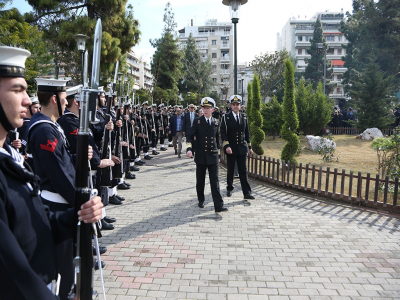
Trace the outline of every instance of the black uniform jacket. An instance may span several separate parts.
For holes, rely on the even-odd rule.
[[[219,147],[220,149],[218,128],[219,124],[218,120],[212,118],[212,125],[208,124],[204,116],[200,117],[195,119],[192,126],[186,135],[187,151],[191,150],[192,144],[194,141],[194,137],[196,137],[196,154],[194,159],[196,164],[202,164],[207,165],[218,164],[219,160]]]
[[[72,154],[77,154],[77,145],[78,137],[80,122],[78,116],[66,109],[63,116],[62,116],[56,121],[62,128],[67,139],[69,144],[69,149]],[[90,132],[89,137],[89,145],[92,146],[93,152],[92,158],[90,162],[92,170],[96,170],[98,165],[100,164],[100,153],[98,148],[95,142],[92,132]]]
[[[40,178],[41,190],[45,190],[59,194],[74,208],[75,196],[75,164],[67,146],[67,141],[59,125],[51,121],[51,119],[38,111],[31,119],[28,129],[28,149],[33,157],[35,172]]]
[[[74,212],[72,208],[65,212],[55,213],[49,212],[37,195],[38,187],[37,177],[20,166],[8,154],[0,153],[0,299],[57,299],[50,292],[46,285],[56,278],[57,271],[55,255],[55,244],[72,237],[73,217]]]
[[[231,147],[233,155],[243,155],[247,154],[249,148],[251,148],[250,141],[250,137],[248,121],[246,115],[239,112],[240,124],[238,124],[232,111],[231,111],[223,116],[221,122],[220,132],[223,146],[225,152],[227,147]]]

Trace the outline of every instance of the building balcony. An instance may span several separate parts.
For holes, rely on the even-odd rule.
[[[221,60],[221,62],[227,63],[225,62],[230,62],[230,57],[227,55],[223,55],[225,56],[222,56],[220,60]]]
[[[221,43],[220,46],[221,49],[229,49],[230,48],[230,44],[228,43]]]
[[[311,42],[309,41],[295,41],[295,48],[302,47],[302,48],[305,47],[309,47],[311,46]]]

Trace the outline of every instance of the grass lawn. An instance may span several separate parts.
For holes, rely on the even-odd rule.
[[[323,166],[323,168],[330,167],[332,172],[336,167],[340,171],[344,168],[348,174],[351,170],[356,174],[361,171],[363,175],[369,173],[374,177],[377,173],[377,157],[376,152],[371,148],[372,141],[367,141],[359,139],[356,139],[356,136],[344,135],[336,135],[332,137],[336,144],[335,156],[339,157],[339,161],[327,162],[323,161],[322,156],[305,148],[305,136],[300,136],[300,144],[301,150],[300,155],[296,156],[297,162],[303,164],[303,168],[307,164],[319,166]],[[274,141],[272,137],[267,136],[262,145],[264,150],[264,156],[273,158],[280,159],[280,154],[283,147],[287,142],[277,136]]]

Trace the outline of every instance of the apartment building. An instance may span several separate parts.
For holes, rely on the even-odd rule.
[[[328,48],[326,54],[326,60],[331,62],[333,70],[332,77],[326,79],[329,79],[334,88],[328,97],[335,99],[338,105],[340,100],[346,98],[341,82],[343,73],[347,71],[347,68],[344,68],[344,62],[341,58],[346,55],[346,50],[342,47],[348,43],[342,32],[340,32],[340,24],[344,17],[343,9],[341,12],[330,12],[328,11],[316,13],[310,20],[306,18],[302,19],[293,17],[289,19],[283,28],[281,33],[277,33],[277,51],[286,49],[289,53],[295,57],[297,61],[296,68],[297,72],[304,72],[307,65],[306,59],[311,57],[306,51],[311,45],[310,39],[312,38],[314,29],[314,24],[318,18],[321,20],[323,32]]]
[[[137,56],[134,51],[127,52],[127,63],[129,68],[128,71],[128,76],[133,76],[135,80],[133,90],[137,91],[142,88],[151,92],[153,88],[153,77],[151,73],[151,69],[150,64],[144,61]]]
[[[234,68],[234,49],[233,45],[234,41],[234,37],[233,26],[231,22],[218,22],[217,19],[211,19],[206,21],[204,25],[194,26],[192,19],[190,26],[185,27],[179,31],[179,36],[180,48],[183,50],[191,33],[196,42],[197,46],[204,60],[208,57],[210,57],[212,63],[213,69],[212,79],[214,83],[212,91],[217,92],[220,96],[219,100],[220,104],[228,97],[234,93],[234,78],[233,74]]]

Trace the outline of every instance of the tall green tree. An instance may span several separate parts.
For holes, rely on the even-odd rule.
[[[164,20],[165,26],[161,37],[162,38],[150,41],[153,47],[156,48],[155,52],[152,58],[151,69],[154,79],[154,86],[165,90],[170,89],[177,95],[178,93],[178,82],[182,77],[181,72],[182,66],[181,62],[182,54],[178,47],[178,41],[175,32],[176,24],[174,20],[174,15],[170,3],[168,2],[165,9]]]
[[[307,66],[305,70],[304,76],[306,80],[311,82],[315,90],[318,85],[318,83],[324,80],[324,66],[326,67],[326,93],[328,94],[331,89],[329,86],[329,79],[332,75],[331,64],[327,59],[325,66],[325,55],[328,50],[328,46],[323,35],[323,31],[321,22],[319,18],[314,24],[314,29],[313,36],[311,40],[311,45],[307,52],[312,57],[305,60],[307,62]],[[320,48],[320,44],[322,44],[322,48]]]
[[[362,130],[373,127],[382,128],[388,127],[392,120],[388,118],[387,113],[389,109],[391,100],[393,93],[393,76],[387,76],[385,72],[381,71],[379,66],[377,63],[371,62],[366,67],[364,71],[359,75],[361,76],[353,81],[353,86],[351,90],[351,97],[352,97],[356,108],[358,108],[357,117],[358,120],[357,127]]]
[[[253,119],[252,118],[252,109],[253,97],[252,84],[253,83],[249,82],[247,87],[248,95],[248,99],[246,107],[246,112],[249,124],[250,124],[250,132],[251,130],[251,123]]]
[[[282,106],[282,115],[284,123],[281,130],[281,137],[287,142],[283,148],[281,154],[281,159],[287,161],[296,162],[295,157],[300,147],[300,143],[298,135],[296,134],[299,124],[295,99],[295,90],[294,75],[295,69],[290,59],[285,59],[285,69],[284,73],[285,81],[284,85],[285,89],[284,98]]]
[[[14,8],[9,10],[1,10],[6,5],[0,6],[0,45],[10,45],[25,48],[31,52],[31,56],[26,61],[26,78],[28,85],[28,93],[31,94],[36,91],[36,83],[34,79],[36,77],[40,74],[47,72],[49,63],[52,58],[48,51],[47,45],[43,37],[43,32],[40,31],[37,26],[32,26],[26,22],[18,10]]]
[[[252,94],[253,98],[251,108],[251,143],[253,151],[258,155],[263,155],[264,151],[261,145],[265,138],[265,134],[262,129],[263,125],[263,119],[261,113],[261,103],[260,82],[257,74],[255,74],[252,84]]]
[[[297,85],[295,97],[298,117],[299,123],[299,132],[303,132],[304,134],[308,134],[312,132],[313,124],[315,118],[312,114],[312,107],[314,103],[314,97],[313,88],[311,83],[306,84],[304,77],[302,77]]]
[[[311,132],[315,135],[320,135],[322,129],[326,127],[327,124],[331,121],[332,117],[332,113],[334,105],[333,101],[329,98],[323,93],[323,86],[321,82],[317,85],[317,89],[315,93],[314,98],[312,109],[313,122],[311,127],[312,131]]]
[[[285,50],[279,51],[270,54],[268,53],[256,57],[250,64],[254,72],[259,76],[260,82],[260,88],[262,99],[266,99],[268,97],[272,97],[279,90],[283,88],[283,81],[284,63],[285,59],[289,58],[289,53]]]
[[[392,76],[399,73],[400,58],[398,49],[400,48],[400,20],[400,0],[383,0],[379,1],[367,0],[353,0],[353,13],[347,16],[347,20],[341,23],[341,29],[349,43],[345,47],[346,51],[345,62],[345,67],[349,70],[344,74],[342,82],[345,84],[345,90],[350,93],[354,85],[353,82],[358,81],[363,71],[367,69],[367,65],[370,64],[370,57],[374,57],[376,63],[381,71],[385,72],[387,76]],[[392,83],[388,82],[393,87],[399,89],[400,76],[393,78]]]
[[[104,84],[110,81],[115,63],[120,57],[123,54],[130,50],[139,40],[140,32],[138,28],[139,24],[133,15],[133,9],[131,5],[127,5],[127,0],[93,0],[89,1],[83,0],[28,0],[28,2],[33,8],[33,12],[25,14],[26,21],[37,26],[45,33],[45,37],[49,42],[49,47],[55,58],[57,76],[57,66],[63,68],[68,76],[74,73],[80,73],[80,61],[79,54],[76,49],[76,42],[74,38],[74,34],[84,34],[90,37],[86,44],[89,53],[92,54],[94,30],[97,18],[102,18],[102,42],[101,65],[101,83]]]
[[[184,92],[196,92],[198,96],[197,103],[200,103],[201,97],[200,99],[201,94],[207,93],[211,88],[213,84],[211,76],[210,76],[213,72],[212,68],[212,64],[210,58],[208,57],[203,61],[200,53],[196,46],[196,42],[191,33],[188,39],[187,44],[184,50],[184,55],[182,61],[183,69],[182,69],[184,85]]]
[[[277,133],[278,135],[283,125],[282,114],[282,106],[278,101],[276,96],[273,96],[270,102],[265,105],[262,106],[261,115],[262,113],[263,121],[263,127],[262,129],[264,130],[265,134],[272,135],[274,140]]]

